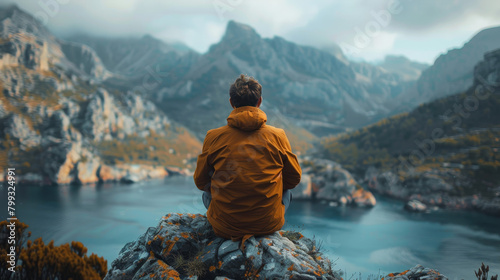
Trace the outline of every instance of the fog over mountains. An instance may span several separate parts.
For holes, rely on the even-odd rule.
[[[391,110],[388,101],[399,95],[407,88],[411,86],[421,69],[420,65],[414,66],[406,61],[396,62],[391,66],[380,67],[365,63],[350,62],[324,51],[291,43],[279,37],[263,38],[249,26],[233,21],[229,21],[225,34],[219,43],[212,45],[207,53],[200,54],[184,49],[182,51],[148,36],[136,39],[111,40],[102,38],[80,37],[73,40],[94,47],[100,57],[110,56],[103,60],[107,69],[113,69],[115,73],[127,76],[126,80],[116,77],[106,82],[111,85],[124,88],[133,88],[142,77],[154,68],[163,75],[152,93],[148,92],[151,98],[162,103],[176,120],[182,120],[195,131],[206,131],[208,128],[223,124],[230,109],[228,105],[228,87],[239,73],[245,73],[255,77],[264,85],[264,108],[278,112],[288,120],[297,123],[319,135],[341,131],[349,127],[370,123],[372,119],[386,116]],[[399,69],[394,65],[398,63],[409,69],[410,74]],[[127,53],[127,55],[117,55],[117,53]]]
[[[413,108],[419,104],[464,91],[473,84],[473,78],[474,66],[481,61],[485,53],[495,50],[500,48],[500,27],[494,27],[482,31],[477,34],[461,48],[449,50],[447,53],[438,57],[432,66],[423,71],[415,86],[400,96],[399,101],[408,105],[406,108]]]
[[[168,44],[148,35],[138,38],[107,38],[76,34],[67,38],[58,38],[30,15],[15,6],[0,7],[0,82],[3,89],[0,106],[0,135],[18,149],[17,157],[4,145],[2,157],[12,163],[29,156],[40,157],[38,150],[49,151],[58,155],[49,169],[30,167],[30,172],[58,181],[84,180],[84,173],[94,174],[106,164],[110,166],[130,161],[147,164],[166,163],[154,155],[144,156],[140,149],[126,152],[137,153],[137,157],[113,159],[113,155],[121,153],[108,148],[112,146],[125,153],[120,143],[143,142],[150,151],[166,148],[164,159],[175,153],[178,166],[188,166],[207,130],[223,125],[230,111],[228,90],[230,85],[240,73],[252,75],[263,84],[263,109],[267,113],[270,124],[285,128],[295,149],[303,152],[318,137],[346,131],[369,124],[400,111],[409,110],[424,102],[465,90],[472,85],[473,67],[480,60],[485,52],[500,47],[500,28],[492,28],[479,33],[460,49],[452,50],[438,58],[433,66],[422,65],[403,57],[387,57],[385,61],[377,65],[348,61],[335,46],[322,50],[289,42],[281,37],[263,38],[250,26],[229,20],[224,36],[205,53],[201,54],[182,44]]]
[[[211,46],[207,53],[199,54],[184,46],[172,46],[148,36],[135,39],[109,39],[86,36],[70,38],[94,48],[106,67],[115,73],[127,76],[126,81],[119,78],[109,79],[108,84],[128,88],[137,86],[137,82],[154,69],[162,75],[154,89],[147,95],[162,103],[175,120],[181,121],[194,130],[201,133],[214,126],[223,125],[228,112],[227,99],[228,86],[240,72],[255,76],[264,86],[264,108],[279,112],[282,117],[307,129],[314,134],[321,136],[368,124],[399,111],[408,110],[424,102],[465,90],[472,84],[472,70],[475,64],[480,61],[485,52],[493,50],[499,46],[500,28],[488,29],[473,37],[463,48],[452,50],[438,58],[433,66],[413,62],[404,57],[390,56],[377,65],[349,61],[339,53],[339,47],[321,50],[289,42],[279,37],[263,38],[248,25],[230,21],[220,42]]]

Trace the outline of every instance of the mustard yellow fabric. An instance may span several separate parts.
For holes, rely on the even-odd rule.
[[[227,119],[227,125],[216,129],[209,130],[204,140],[202,152],[198,157],[194,178],[196,186],[201,190],[210,189],[212,199],[207,213],[207,217],[217,235],[227,239],[240,240],[245,236],[270,234],[281,229],[284,224],[284,206],[282,202],[282,194],[284,189],[292,189],[300,182],[301,174],[301,169],[296,156],[293,152],[284,130],[266,124],[267,116],[261,109],[251,106],[243,106],[233,110]]]

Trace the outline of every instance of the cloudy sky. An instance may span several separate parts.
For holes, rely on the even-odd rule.
[[[328,0],[304,1],[300,0],[106,0],[3,0],[2,2],[14,3],[43,21],[56,35],[65,36],[78,31],[103,36],[138,36],[149,34],[166,41],[180,41],[202,53],[208,50],[209,46],[219,41],[223,34],[228,20],[233,20],[251,25],[263,37],[280,36],[299,44],[316,46],[320,48],[338,44],[354,59],[370,61],[379,61],[389,54],[404,55],[416,61],[431,63],[441,54],[450,49],[460,47],[479,31],[487,27],[500,26],[500,1],[492,0]]]

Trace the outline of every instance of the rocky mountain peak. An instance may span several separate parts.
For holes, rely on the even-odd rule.
[[[15,4],[10,4],[12,5],[5,6],[1,9],[0,10],[0,21],[5,19],[7,18],[11,18],[13,17],[15,13],[24,13],[23,11],[19,9],[19,7]]]
[[[180,55],[187,54],[185,53],[192,52],[196,52],[186,45],[180,42],[166,42],[153,36],[149,34],[145,34],[140,38],[142,39],[137,41],[137,44],[148,44],[150,49],[155,48],[162,52],[163,53],[174,52]]]
[[[498,27],[493,27],[482,30],[475,35],[470,41],[477,41],[475,42],[482,41],[489,41],[493,39],[491,38],[497,38],[497,40],[500,36],[500,27],[496,26]]]
[[[8,34],[21,33],[29,33],[38,36],[50,36],[50,32],[35,18],[31,15],[18,7],[16,4],[8,6],[0,7],[0,36],[5,38]]]
[[[498,49],[493,51],[485,53],[483,61],[476,65],[474,72],[474,85],[476,86],[481,84],[491,91],[495,88],[500,88],[500,49]]]
[[[243,41],[254,42],[261,39],[260,35],[251,27],[248,25],[231,20],[230,20],[227,25],[225,34],[222,39],[222,42],[230,42],[234,43],[236,41]]]
[[[156,38],[149,34],[146,34],[142,36],[140,40],[137,40],[137,43],[144,44],[148,44],[150,48],[157,48],[165,52],[171,51],[174,49],[173,48],[169,46],[162,41]],[[130,39],[131,42],[133,42],[133,39]]]
[[[412,61],[408,58],[404,56],[393,55],[389,55],[385,57],[384,61],[376,65],[392,73],[397,73],[401,75],[403,79],[408,80],[417,80],[420,76],[423,70],[424,70],[430,66],[428,64]]]
[[[485,53],[497,49],[500,44],[500,27],[493,27],[479,32],[460,48],[450,50],[445,54],[440,55],[436,60],[432,66],[423,71],[415,87],[406,92],[401,96],[403,99],[410,100],[413,106],[463,91],[473,85],[474,75],[473,70],[475,65],[482,60]]]

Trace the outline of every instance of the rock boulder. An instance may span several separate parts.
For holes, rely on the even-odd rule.
[[[417,265],[412,268],[408,270],[398,273],[391,273],[381,280],[424,280],[428,279],[439,280],[448,280],[448,278],[440,273],[435,269],[425,268],[421,265]]]
[[[162,218],[156,227],[151,227],[135,241],[126,244],[120,252],[118,258],[113,261],[111,268],[105,278],[106,280],[117,279],[333,279],[341,279],[339,273],[332,270],[330,261],[319,252],[314,241],[297,232],[281,231],[265,236],[252,237],[246,241],[244,250],[240,250],[240,242],[235,242],[216,237],[206,217],[199,214],[168,214]]]

